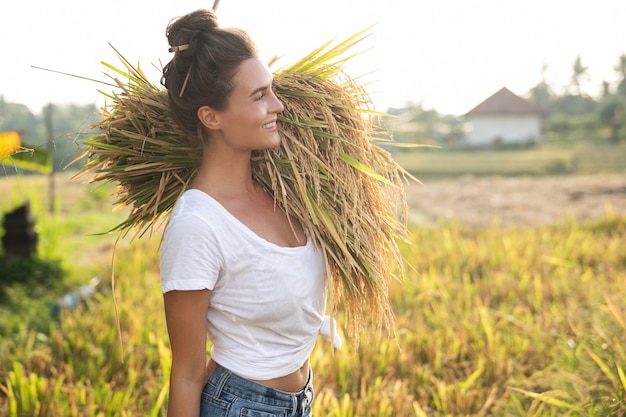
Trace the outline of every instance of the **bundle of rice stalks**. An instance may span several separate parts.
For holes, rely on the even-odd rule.
[[[389,153],[374,143],[376,113],[365,90],[353,79],[345,75],[342,69],[355,45],[367,36],[367,31],[362,31],[335,46],[329,42],[292,65],[274,71],[275,90],[285,109],[279,118],[282,143],[280,147],[255,153],[252,160],[254,178],[268,190],[283,209],[303,224],[316,244],[324,250],[336,295],[333,304],[344,303],[352,330],[357,331],[370,317],[375,325],[387,327],[393,317],[387,299],[387,285],[403,263],[395,241],[406,233],[406,208],[403,183],[408,176],[394,161]],[[135,68],[120,55],[125,71],[104,64],[123,77],[124,81],[114,78],[120,92],[106,95],[112,103],[104,109],[102,121],[96,126],[102,132],[86,141],[88,162],[78,175],[93,174],[92,180],[118,183],[118,205],[131,207],[129,217],[114,229],[124,233],[134,229],[140,236],[166,218],[178,197],[186,190],[199,162],[188,140],[172,120],[168,112],[167,94],[149,82],[139,68]]]

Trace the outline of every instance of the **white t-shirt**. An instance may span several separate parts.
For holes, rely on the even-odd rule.
[[[161,245],[161,288],[163,293],[174,290],[211,290],[207,330],[213,345],[211,355],[216,362],[242,377],[260,380],[270,379],[290,374],[299,368],[309,356],[324,321],[326,268],[322,252],[314,246],[310,237],[303,247],[282,247],[263,239],[232,215],[218,202],[202,191],[192,189],[186,191],[175,204]]]

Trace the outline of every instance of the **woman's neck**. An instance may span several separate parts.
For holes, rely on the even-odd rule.
[[[237,154],[221,155],[205,152],[203,159],[198,171],[191,184],[191,187],[200,189],[215,197],[220,197],[231,198],[245,194],[255,193],[255,186],[252,177],[252,171],[250,161],[250,154],[241,153]]]

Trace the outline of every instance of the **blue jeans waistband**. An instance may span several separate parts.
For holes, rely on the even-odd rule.
[[[310,409],[313,398],[312,371],[309,369],[309,377],[305,386],[301,391],[292,393],[282,391],[262,385],[239,376],[218,364],[211,374],[207,382],[203,391],[214,398],[220,397],[224,392],[241,398],[274,407],[278,407],[293,410],[293,416],[301,416],[306,414]]]

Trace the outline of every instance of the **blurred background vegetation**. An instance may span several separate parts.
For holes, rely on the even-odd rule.
[[[545,142],[534,144],[502,144],[497,150],[509,151],[556,144],[570,151],[547,162],[554,164],[544,169],[511,172],[517,174],[551,174],[584,171],[586,166],[580,166],[581,160],[595,148],[607,146],[618,146],[626,141],[626,53],[618,57],[614,68],[617,75],[615,82],[604,81],[601,85],[590,88],[598,92],[594,95],[587,93],[582,85],[588,86],[587,68],[578,56],[573,64],[570,84],[563,86],[552,85],[542,77],[541,81],[522,96],[541,106],[546,112],[544,123]],[[95,104],[50,104],[36,115],[24,104],[6,102],[0,94],[0,131],[20,131],[23,142],[36,147],[46,148],[51,139],[53,145],[55,171],[77,167],[68,166],[80,152],[81,143],[91,132],[90,127],[99,120],[99,110]],[[465,141],[467,128],[463,115],[440,114],[436,109],[425,108],[422,104],[409,101],[404,107],[383,110],[391,117],[385,117],[382,123],[385,132],[391,132],[394,141],[404,144],[433,145],[438,147],[434,155],[420,156],[425,152],[423,147],[417,154],[417,160],[410,162],[409,158],[402,159],[414,173],[428,176],[439,174],[456,175],[465,172],[443,172],[429,171],[427,159],[435,158],[446,152],[471,151]],[[622,163],[624,154],[617,152],[616,163]],[[435,160],[433,165],[444,166],[451,164]],[[7,176],[16,172],[9,168],[4,170]],[[403,152],[415,155],[408,147]],[[6,166],[10,167],[10,161],[4,161]],[[537,156],[539,163],[543,157]]]
[[[547,141],[573,141],[582,140],[591,141],[597,144],[615,144],[626,139],[625,115],[626,103],[626,54],[622,54],[618,59],[614,68],[618,79],[613,82],[604,81],[601,86],[594,86],[600,93],[595,96],[586,93],[581,86],[587,79],[586,68],[578,56],[572,67],[571,81],[569,85],[559,86],[550,85],[543,76],[541,81],[522,96],[543,107],[547,114],[544,128]],[[387,130],[392,131],[394,140],[403,143],[432,144],[448,148],[463,147],[466,130],[463,115],[453,115],[441,114],[434,109],[426,109],[419,103],[409,102],[404,108],[389,108],[386,113],[395,116],[386,123]]]

